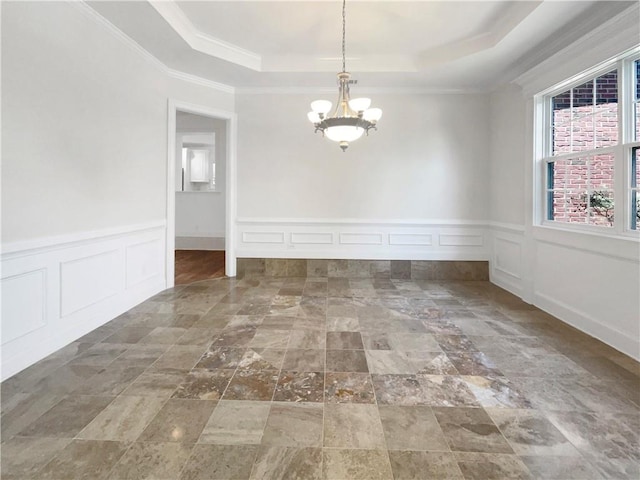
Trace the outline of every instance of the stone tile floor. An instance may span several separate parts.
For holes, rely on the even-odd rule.
[[[254,278],[209,280],[163,292],[57,352],[2,384],[2,479],[339,479],[566,479],[639,479],[640,371],[638,363],[486,282],[439,282],[379,279]]]

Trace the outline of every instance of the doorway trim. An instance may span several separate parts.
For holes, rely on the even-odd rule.
[[[176,151],[176,116],[178,111],[226,120],[227,125],[226,134],[226,145],[225,208],[225,274],[229,277],[236,277],[236,255],[235,251],[236,235],[237,175],[236,171],[237,153],[237,113],[207,107],[180,101],[169,98],[168,103],[167,199],[166,224],[166,288],[174,287],[175,277],[175,173]]]

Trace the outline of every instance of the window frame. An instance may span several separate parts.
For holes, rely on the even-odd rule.
[[[638,187],[632,187],[632,150],[640,145],[640,138],[635,139],[634,109],[635,91],[635,62],[640,60],[640,46],[637,46],[607,61],[582,72],[541,92],[534,96],[534,157],[536,164],[534,179],[534,225],[555,229],[599,234],[605,236],[640,237],[640,221],[633,230],[631,201],[634,189],[638,193]],[[609,72],[617,69],[618,87],[618,145],[578,151],[553,155],[553,97]],[[604,154],[613,154],[614,158],[613,184],[612,188],[615,208],[613,226],[600,226],[587,223],[576,223],[564,222],[548,219],[551,206],[550,200],[549,168],[555,161],[590,157]],[[640,151],[635,156],[640,162]]]

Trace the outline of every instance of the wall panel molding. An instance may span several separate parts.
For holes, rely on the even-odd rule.
[[[295,233],[295,232],[290,234],[290,242],[293,244],[334,244],[334,237],[333,233],[315,232],[301,232]]]
[[[392,245],[431,246],[433,243],[432,234],[401,233],[400,233],[390,233],[389,236],[389,244]]]
[[[339,233],[339,244],[344,245],[382,245],[383,241],[383,234],[379,233],[357,233],[351,232],[349,233]]]
[[[271,244],[285,244],[285,232],[253,231],[247,232],[242,232],[242,242],[246,244],[262,244],[266,243]]]
[[[83,232],[58,238],[58,244],[50,238],[24,242],[21,250],[17,244],[12,244],[8,250],[3,247],[2,262],[2,381],[107,322],[165,288],[166,283],[164,245],[166,233],[164,223],[141,224],[137,229],[131,226],[97,232]]]
[[[122,274],[118,267],[122,267],[122,262],[119,258],[119,249],[110,249],[101,252],[66,261],[60,262],[60,315],[61,319],[90,306],[96,304],[117,294],[122,288]]]
[[[125,280],[126,288],[131,288],[149,279],[157,276],[163,274],[163,263],[160,259],[164,254],[162,242],[156,238],[152,238],[147,240],[127,246],[125,250],[126,259],[125,262],[126,267],[125,276]]]
[[[495,222],[491,222],[489,234],[490,239],[489,243],[491,247],[490,274],[490,278],[491,282],[521,298],[523,297],[524,259],[524,227],[519,225]]]
[[[439,245],[444,246],[453,246],[457,247],[468,246],[482,246],[484,243],[483,234],[452,234],[440,233],[438,240]]]
[[[428,220],[406,219],[393,220],[340,218],[329,219],[263,218],[257,219],[241,218],[237,220],[238,231],[237,256],[247,258],[303,258],[332,259],[444,260],[489,260],[490,249],[485,240],[489,230],[489,222],[472,220]]]
[[[17,308],[22,309],[22,316],[19,322],[2,322],[1,340],[3,345],[13,341],[25,335],[46,325],[47,290],[46,281],[46,268],[41,268],[36,270],[28,271],[16,275],[4,277],[1,282],[2,296],[2,319],[6,318]]]

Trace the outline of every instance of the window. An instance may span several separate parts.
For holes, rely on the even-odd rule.
[[[631,207],[630,224],[632,230],[637,230],[640,226],[640,160],[639,155],[640,147],[633,147],[631,156],[630,195],[630,203]]]
[[[574,82],[565,82],[565,87],[552,89],[536,98],[542,103],[544,114],[539,134],[543,137],[544,189],[544,203],[543,223],[582,226],[602,231],[638,230],[640,226],[640,196],[638,189],[640,182],[637,158],[640,144],[640,61],[637,51],[633,54],[608,64]],[[623,191],[616,191],[616,185],[628,185]]]

